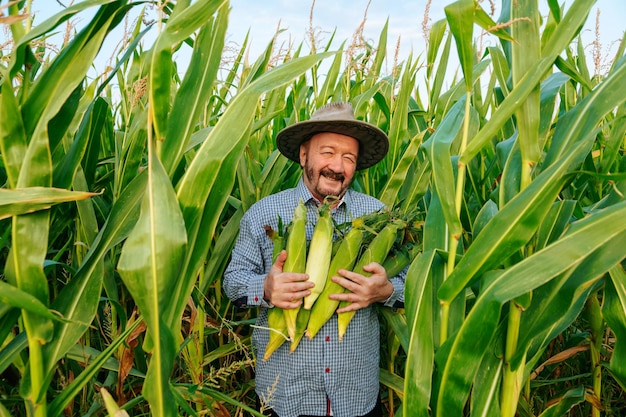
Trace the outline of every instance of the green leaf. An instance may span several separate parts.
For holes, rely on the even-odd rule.
[[[536,0],[518,0],[511,9],[512,34],[515,39],[523,40],[523,42],[511,42],[512,61],[511,68],[513,83],[513,89],[524,78],[527,72],[533,70],[533,64],[541,58],[541,49],[539,33],[540,17]],[[539,140],[540,102],[540,84],[536,84],[535,88],[528,94],[524,101],[515,112],[515,117],[518,133],[518,141],[522,158],[521,171],[521,182],[523,188],[530,182],[530,167],[536,164],[540,156]]]
[[[533,64],[527,71],[525,75],[494,112],[489,120],[467,146],[460,158],[460,162],[466,164],[478,154],[497,134],[500,128],[509,121],[515,111],[542,80],[558,55],[568,46],[578,29],[584,22],[592,5],[586,0],[576,0],[572,5],[547,44],[542,51],[542,58]]]
[[[543,285],[533,290],[533,302],[522,316],[517,352],[511,359],[512,367],[516,368],[520,365],[521,361],[526,360],[528,370],[532,369],[541,358],[542,354],[552,340],[560,334],[578,318],[591,294],[597,293],[600,282],[601,275],[618,263],[623,256],[622,248],[626,243],[626,238],[618,235],[610,245],[604,245],[585,257],[579,264],[573,266]]]
[[[0,112],[3,116],[0,119],[0,148],[3,164],[8,181],[8,185],[13,189],[16,185],[18,180],[19,174],[28,145],[28,141],[18,103],[10,83],[7,79],[3,79],[1,84],[0,107]]]
[[[80,393],[93,379],[102,369],[106,369],[109,359],[116,353],[118,349],[126,340],[142,321],[140,318],[130,325],[118,336],[110,343],[105,350],[95,357],[89,358],[87,367],[79,373],[64,389],[59,392],[49,404],[48,415],[52,417],[56,417],[61,415],[63,411]]]
[[[514,41],[514,37],[509,34],[504,28],[498,27],[496,23],[491,17],[481,6],[478,2],[476,2],[475,21],[478,25],[486,31],[497,36],[499,38],[503,40],[510,41]]]
[[[224,0],[200,0],[183,9],[182,7],[177,8],[175,14],[173,14],[156,40],[151,52],[149,83],[149,101],[152,107],[152,121],[154,125],[157,141],[166,138],[167,126],[169,121],[170,103],[170,89],[173,66],[172,49],[178,43],[182,42],[190,36],[199,28],[206,24],[214,13],[228,1]],[[213,61],[204,64],[209,64],[208,69],[217,64]],[[224,39],[216,39],[217,45]],[[200,109],[191,108],[192,112]],[[201,81],[210,80],[210,76],[205,79]],[[199,94],[205,94],[202,90]]]
[[[434,67],[437,56],[440,50],[440,46],[444,36],[447,25],[447,21],[444,19],[440,19],[433,24],[430,29],[429,33],[429,37],[427,55],[427,65],[426,69],[427,73],[427,77],[430,78]],[[448,54],[443,54],[441,58],[446,58]]]
[[[63,317],[55,313],[49,309],[35,297],[3,281],[0,281],[0,301],[6,304],[52,320],[64,321]]]
[[[568,413],[573,407],[586,401],[586,389],[583,385],[568,390],[560,399],[557,403],[549,406],[545,411],[541,413],[539,417],[559,417],[567,415]]]
[[[433,327],[436,323],[432,320],[434,308],[431,295],[433,287],[432,277],[430,270],[433,264],[443,263],[436,251],[430,250],[417,256],[407,271],[405,289],[406,296],[405,307],[410,334],[410,342],[408,346],[404,386],[403,414],[407,415],[428,417],[432,386],[432,376],[434,369],[434,352]]]
[[[609,276],[606,280],[604,305],[602,307],[603,316],[609,326],[614,333],[616,338],[615,346],[610,360],[608,369],[624,391],[626,388],[626,351],[623,347],[626,343],[626,274],[622,266],[617,265],[609,270]]]
[[[409,171],[414,162],[417,158],[425,131],[411,139],[400,160],[397,164],[389,179],[385,184],[379,198],[387,207],[393,207],[399,195],[400,190],[405,182],[408,181],[416,182],[416,178],[409,176]],[[423,176],[418,176],[417,179],[425,178]],[[425,187],[422,187],[423,192],[425,192]],[[414,189],[413,187],[409,189]]]
[[[80,31],[37,79],[32,88],[23,106],[22,111],[26,134],[36,136],[35,129],[45,130],[49,121],[56,115],[68,98],[85,77],[103,43],[106,36],[119,22],[127,8],[118,1],[106,5],[99,9],[95,17]]]
[[[461,128],[465,114],[465,99],[461,99],[448,111],[444,119],[433,135],[422,145],[426,151],[430,159],[430,164],[432,168],[432,176],[435,188],[439,195],[445,219],[452,235],[460,235],[462,230],[460,220],[456,212],[455,201],[455,179],[452,164],[452,143],[457,136]]]
[[[87,199],[99,195],[96,193],[73,191],[49,187],[44,187],[34,186],[32,187],[13,189],[0,189],[0,219],[30,213],[47,209],[56,204]]]
[[[88,325],[76,323],[91,322],[96,312],[101,293],[104,271],[102,260],[112,247],[125,239],[137,221],[139,205],[145,192],[147,179],[147,170],[136,177],[120,196],[111,209],[105,223],[92,243],[89,250],[77,272],[52,302],[52,308],[57,311],[73,323],[56,323],[53,340],[44,347],[44,360],[49,379],[56,368],[57,362],[72,348],[88,329]]]
[[[482,360],[482,355],[487,349],[495,335],[503,304],[515,298],[527,293],[544,284],[568,269],[594,256],[595,250],[612,245],[616,237],[622,235],[626,230],[626,223],[616,224],[626,213],[626,200],[592,215],[572,225],[567,234],[553,244],[538,252],[509,268],[497,272],[489,284],[479,296],[458,333],[453,340],[449,355],[442,373],[442,379],[438,395],[438,412],[460,415],[471,390],[471,386]],[[597,277],[603,270],[596,268],[589,268],[587,278],[591,279]],[[605,270],[616,264],[614,258],[610,264],[604,266]]]
[[[172,330],[164,318],[167,307],[172,301],[172,294],[178,280],[185,254],[187,239],[184,222],[176,196],[168,175],[151,148],[149,152],[148,180],[147,187],[142,204],[140,216],[135,227],[126,240],[121,253],[117,268],[126,287],[127,287],[145,320],[150,338],[145,342],[145,347],[152,355],[143,392],[155,414],[176,416],[176,407],[169,383],[169,379],[176,353],[176,335]]]
[[[599,123],[605,115],[626,101],[626,97],[620,93],[620,89],[626,82],[626,58],[623,58],[599,85],[589,94],[559,120],[552,137],[552,142],[545,159],[544,166],[556,163],[563,155],[569,149],[578,141],[587,140],[594,137]]]
[[[456,43],[459,60],[465,81],[466,91],[471,91],[474,79],[472,73],[474,65],[473,34],[474,17],[476,9],[474,0],[458,0],[444,8],[449,27],[454,37]]]
[[[199,118],[205,111],[205,105],[213,91],[216,76],[221,63],[221,55],[223,51],[228,21],[228,11],[227,7],[221,7],[216,18],[211,18],[201,29],[195,41],[190,64],[174,100],[167,127],[166,139],[159,149],[159,156],[167,171],[171,174],[179,163],[192,133],[195,129]],[[167,97],[158,97],[159,100],[167,102]]]
[[[470,283],[477,279],[481,273],[503,263],[506,259],[527,243],[546,214],[567,179],[566,175],[571,164],[579,159],[589,147],[583,142],[570,150],[569,154],[554,165],[543,172],[524,190],[499,211],[484,228],[480,235],[475,238],[449,277],[439,290],[439,297],[444,301],[452,301]]]

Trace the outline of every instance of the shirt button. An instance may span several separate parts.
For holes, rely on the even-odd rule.
[[[325,373],[330,373],[330,368],[326,368],[325,371]]]
[[[255,302],[258,302],[259,300],[258,296],[255,296],[254,299]]]
[[[331,338],[330,340],[330,336],[326,336],[325,340],[326,342],[330,342]]]

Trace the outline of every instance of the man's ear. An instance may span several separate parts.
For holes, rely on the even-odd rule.
[[[300,164],[301,166],[305,166],[306,160],[307,150],[306,141],[305,143],[301,144],[299,150],[299,158]]]

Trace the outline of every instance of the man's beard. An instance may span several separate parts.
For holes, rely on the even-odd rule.
[[[311,167],[306,167],[305,172],[309,181],[309,183],[313,185],[316,193],[324,197],[330,196],[330,195],[341,198],[347,189],[350,184],[345,182],[345,175],[340,173],[335,172],[330,169],[326,168],[320,170],[316,178],[314,169]],[[331,179],[342,182],[339,191],[333,190],[326,188],[322,188],[319,180],[321,177],[325,177]]]

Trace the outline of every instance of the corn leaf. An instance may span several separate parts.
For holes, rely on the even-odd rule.
[[[457,136],[461,128],[464,117],[465,100],[462,99],[455,104],[446,115],[440,126],[436,130],[435,132],[423,145],[430,159],[430,164],[432,168],[432,177],[435,189],[439,195],[445,219],[452,235],[460,235],[462,227],[454,205],[455,197],[455,182],[452,164],[452,142]]]
[[[48,415],[54,417],[61,415],[63,411],[75,398],[101,369],[105,368],[105,365],[116,352],[121,345],[126,342],[127,338],[138,326],[143,320],[137,320],[129,326],[121,333],[96,357],[91,360],[85,369],[81,371],[79,375],[67,386],[60,392],[56,396],[49,404]]]
[[[556,276],[594,254],[594,250],[612,245],[613,240],[626,230],[626,222],[615,228],[615,221],[626,213],[626,201],[589,216],[574,225],[567,234],[560,240],[509,268],[499,272],[479,297],[452,343],[445,367],[442,371],[442,378],[438,393],[437,405],[438,415],[462,414],[463,410],[480,363],[480,358],[494,338],[503,303],[522,295],[548,282]],[[589,279],[595,278],[600,271],[591,269]],[[612,264],[605,265],[606,270],[616,264],[614,259]]]
[[[433,264],[443,262],[434,249],[417,255],[407,272],[405,286],[407,323],[410,334],[410,339],[407,354],[406,369],[404,383],[404,392],[403,411],[404,415],[421,416],[428,417],[432,386],[432,376],[434,368],[434,341],[433,320],[434,308],[431,295],[433,290],[432,276],[430,270]]]
[[[99,194],[95,193],[72,191],[50,187],[33,186],[31,187],[12,189],[0,189],[0,219],[4,219],[13,216],[30,213],[47,209],[57,204],[87,199]]]
[[[6,304],[23,310],[36,315],[52,320],[57,320],[62,321],[63,319],[60,315],[56,314],[47,307],[40,301],[32,295],[19,289],[14,286],[3,281],[0,281],[0,301]]]
[[[543,218],[560,189],[559,184],[564,184],[563,177],[568,170],[579,165],[592,144],[594,130],[581,130],[585,127],[595,126],[610,109],[624,101],[626,97],[614,91],[624,82],[626,74],[626,65],[621,65],[612,73],[590,94],[558,121],[553,140],[555,142],[548,152],[546,164],[547,168],[529,186],[530,192],[524,190],[502,209],[490,224],[485,227],[491,237],[487,243],[483,233],[475,240],[444,285],[439,289],[439,295],[444,300],[452,300],[478,272],[491,268],[501,262],[528,241]],[[567,144],[567,155],[555,149],[563,149],[563,144]]]
[[[469,144],[461,156],[460,162],[466,164],[484,148],[488,141],[497,135],[499,129],[508,121],[515,111],[525,100],[535,87],[544,77],[547,71],[554,62],[556,58],[567,46],[571,41],[578,29],[585,20],[592,3],[585,0],[575,0],[541,53],[542,58],[536,62],[527,70],[526,74],[493,113],[491,117]]]
[[[516,2],[515,6],[511,8],[512,34],[515,39],[523,39],[524,42],[511,42],[513,89],[532,67],[533,63],[541,57],[541,49],[539,33],[539,21],[540,17],[536,0],[524,0]],[[518,138],[522,159],[522,186],[530,181],[530,167],[538,161],[540,154],[538,135],[540,116],[540,84],[537,84],[515,112],[515,119],[517,124]]]
[[[168,176],[160,162],[151,150],[149,154],[148,182],[141,209],[141,213],[137,223],[125,242],[118,264],[118,269],[124,283],[133,297],[145,320],[150,337],[145,344],[146,348],[152,355],[143,392],[149,402],[154,413],[173,416],[177,414],[175,404],[169,383],[169,377],[173,367],[173,362],[176,351],[176,336],[163,318],[166,307],[171,301],[171,294],[175,287],[184,257],[187,240],[185,227],[176,196]]]
[[[539,360],[549,343],[569,326],[581,313],[590,294],[597,290],[600,284],[596,284],[602,273],[617,263],[623,256],[623,252],[619,249],[622,244],[626,244],[626,237],[617,236],[611,244],[601,248],[589,255],[577,265],[574,266],[545,284],[533,291],[533,302],[522,317],[518,347],[516,353],[511,359],[512,367],[518,367],[525,358],[529,356],[527,368],[533,368]]]
[[[216,17],[210,19],[201,29],[196,39],[189,67],[174,100],[167,128],[166,138],[159,150],[159,156],[170,176],[181,160],[190,137],[197,124],[199,117],[204,111],[204,105],[212,93],[216,75],[219,68],[226,34],[228,9],[222,6]],[[169,98],[165,96],[153,97],[161,102],[168,102]]]
[[[626,351],[623,347],[626,342],[626,274],[622,266],[617,265],[609,270],[609,276],[606,280],[604,303],[602,309],[603,316],[614,333],[616,338],[615,348],[608,367],[611,373],[623,390],[626,390]]]
[[[199,28],[211,20],[211,16],[222,6],[226,3],[226,0],[200,0],[186,7],[180,3],[159,35],[151,51],[149,82],[149,99],[152,106],[154,127],[156,138],[160,140],[166,137],[169,120],[170,108],[170,88],[173,68],[172,47],[183,41]],[[208,68],[216,64],[214,62],[207,62]],[[203,82],[211,79],[210,75],[206,79],[202,79]],[[199,111],[199,109],[191,108],[190,111]],[[216,40],[219,45],[220,40]]]
[[[109,250],[127,237],[137,221],[139,206],[145,192],[147,179],[147,170],[143,174],[138,175],[135,179],[114,204],[105,223],[99,231],[79,269],[73,277],[53,301],[51,307],[73,323],[59,323],[55,325],[53,341],[44,347],[44,359],[48,375],[55,370],[56,363],[83,335],[89,326],[81,323],[89,323],[96,313],[102,287],[103,271],[102,261]]]
[[[473,46],[473,30],[475,10],[474,0],[457,0],[457,1],[445,7],[444,9],[450,30],[454,37],[457,48],[457,52],[464,77],[466,91],[471,91],[473,82],[474,53]]]

